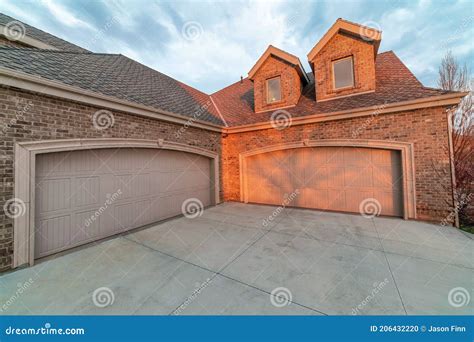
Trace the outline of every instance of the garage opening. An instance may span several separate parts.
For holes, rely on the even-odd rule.
[[[132,229],[181,214],[182,203],[191,198],[198,199],[204,207],[214,204],[211,181],[211,159],[201,155],[171,150],[140,148],[107,148],[38,154],[36,158],[35,193],[35,240],[34,257],[39,258]]]
[[[246,157],[245,190],[247,202],[281,205],[283,201],[291,200],[288,206],[347,212],[360,212],[361,203],[368,199],[375,199],[379,204],[380,214],[390,216],[403,216],[403,183],[401,159],[401,151],[376,148],[354,147],[312,147],[287,149],[253,155]]]

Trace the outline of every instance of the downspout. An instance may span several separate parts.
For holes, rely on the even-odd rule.
[[[453,138],[452,136],[454,128],[454,122],[452,113],[453,113],[456,107],[449,107],[446,111],[448,136],[449,154],[450,167],[451,171],[450,173],[451,177],[452,191],[452,197],[454,209],[454,226],[459,229],[460,225],[459,220],[459,215],[458,213],[459,209],[457,200],[456,195],[456,180],[455,176],[454,155]]]

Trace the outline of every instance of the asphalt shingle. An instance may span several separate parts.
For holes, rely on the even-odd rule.
[[[30,37],[52,46],[58,49],[66,51],[83,52],[89,52],[87,50],[53,35],[36,28],[18,20],[2,13],[0,13],[0,24],[5,26],[9,23],[14,21],[22,23],[25,28],[25,34]]]
[[[6,68],[73,86],[90,91],[181,115],[219,125],[223,124],[208,95],[182,83],[170,77],[119,54],[78,53],[62,51],[30,49],[0,48],[0,66]]]

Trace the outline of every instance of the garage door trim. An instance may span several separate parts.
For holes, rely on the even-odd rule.
[[[240,186],[240,200],[248,204],[247,158],[259,154],[290,149],[317,147],[360,147],[386,149],[400,151],[402,168],[403,184],[403,203],[404,211],[403,215],[404,219],[417,219],[416,208],[415,179],[413,144],[409,143],[392,141],[378,140],[340,139],[328,139],[326,140],[305,140],[298,142],[294,142],[272,145],[244,152],[239,154]]]
[[[15,198],[24,202],[24,214],[14,218],[14,245],[13,268],[26,264],[34,265],[34,238],[35,188],[34,184],[35,178],[36,156],[45,153],[108,148],[146,148],[172,150],[196,154],[211,158],[211,183],[213,194],[213,204],[219,203],[219,156],[216,152],[189,145],[163,140],[126,139],[110,138],[100,138],[96,139],[77,139],[51,140],[15,143],[15,165],[14,188]]]

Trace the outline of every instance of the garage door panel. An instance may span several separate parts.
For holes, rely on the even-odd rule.
[[[71,234],[71,219],[70,214],[37,221],[35,228],[35,255],[40,255],[49,252],[53,252],[62,248],[62,246],[70,241]]]
[[[73,205],[78,206],[76,207],[95,205],[99,203],[100,191],[100,177],[96,176],[94,177],[79,177],[74,180],[74,184],[73,189],[75,189],[73,195],[72,193],[72,198],[74,202]]]
[[[346,205],[345,210],[351,212],[359,212],[360,208],[360,203],[366,199],[371,198],[375,195],[374,194],[372,190],[358,189],[354,189],[352,190],[348,190],[344,192],[345,196],[345,201]]]
[[[373,175],[372,172],[372,168],[366,164],[362,166],[348,166],[344,167],[344,185],[349,188],[366,187],[372,187],[373,185],[372,179]]]
[[[402,192],[398,191],[374,191],[374,198],[380,203],[381,215],[390,215],[401,216],[403,215]]]
[[[312,165],[308,165],[306,171],[304,177],[304,186],[306,187],[320,189],[327,188],[329,184],[328,185],[329,168],[324,166]]]
[[[136,198],[138,198],[151,195],[151,185],[150,174],[146,173],[136,175],[132,176],[131,183],[132,197]]]
[[[42,257],[66,249],[180,214],[183,201],[193,197],[197,198],[206,206],[211,205],[210,162],[209,158],[182,152],[150,149],[107,149],[54,153],[37,156],[36,200],[35,213],[35,239],[39,240],[35,248],[35,257]],[[95,215],[96,220],[89,219]]]
[[[387,166],[378,166],[374,167],[373,171],[373,175],[374,187],[387,187],[391,188],[398,189],[401,183],[401,175],[397,172],[393,172],[393,165]]]
[[[373,149],[372,152],[372,163],[375,165],[379,166],[383,166],[400,165],[400,163],[399,152],[395,151],[386,150],[380,149]]]
[[[121,194],[120,197],[122,200],[131,198],[133,195],[133,190],[132,183],[131,185],[133,175],[131,174],[118,174],[112,176],[114,179],[113,189],[111,190],[115,190],[113,192],[120,190]]]
[[[328,189],[327,194],[327,202],[323,207],[322,209],[326,210],[346,211],[346,205],[345,192],[340,190],[341,189]]]
[[[71,167],[71,159],[67,158],[67,154],[48,154],[41,157],[45,159],[45,163],[36,166],[35,169],[36,174],[40,177],[42,176],[49,175],[53,173],[57,176],[59,176],[65,173],[70,173]]]
[[[56,179],[40,179],[38,185],[39,191],[36,192],[36,198],[38,201],[39,209],[45,213],[54,211],[63,210],[69,208],[71,199],[71,187],[70,189],[71,182],[71,178],[60,178]]]
[[[330,165],[334,165],[338,166],[344,163],[344,152],[343,148],[339,147],[327,147],[329,148],[324,148],[326,156],[326,164]],[[313,148],[313,153],[318,154],[320,153],[320,148]]]
[[[314,152],[315,148],[306,148],[308,149],[303,149],[305,158],[305,166],[313,165],[326,165],[327,163],[327,157],[328,149],[319,149],[321,150],[316,153]]]
[[[249,172],[246,187],[247,199],[251,202],[273,204],[280,204],[283,193],[291,193],[296,188],[300,188],[300,195],[290,205],[312,208],[342,211],[359,212],[360,203],[365,199],[378,195],[383,207],[382,213],[386,215],[401,216],[403,212],[402,203],[402,186],[400,153],[396,151],[348,147],[315,147],[284,150],[248,157],[247,162]],[[282,167],[281,160],[290,161]],[[261,169],[262,165],[267,165],[265,169]]]
[[[124,203],[115,205],[114,212],[114,229],[117,233],[127,229],[133,226],[134,219],[137,215],[137,211],[135,206],[135,202]]]
[[[98,153],[91,153],[87,151],[75,151],[75,158],[71,159],[72,158],[67,158],[69,165],[68,172],[71,172],[72,170],[81,171],[94,171],[100,168],[102,163],[101,159],[101,155]]]
[[[344,165],[349,166],[355,166],[364,167],[369,164],[371,163],[371,154],[367,153],[367,149],[359,148],[345,148],[341,151],[343,151],[344,159]]]
[[[345,171],[343,167],[332,166],[328,166],[328,176],[327,180],[328,188],[343,188],[345,184]]]
[[[318,208],[325,209],[328,202],[328,190],[317,189],[305,188],[300,194],[300,202],[304,202],[301,206],[308,208]]]

